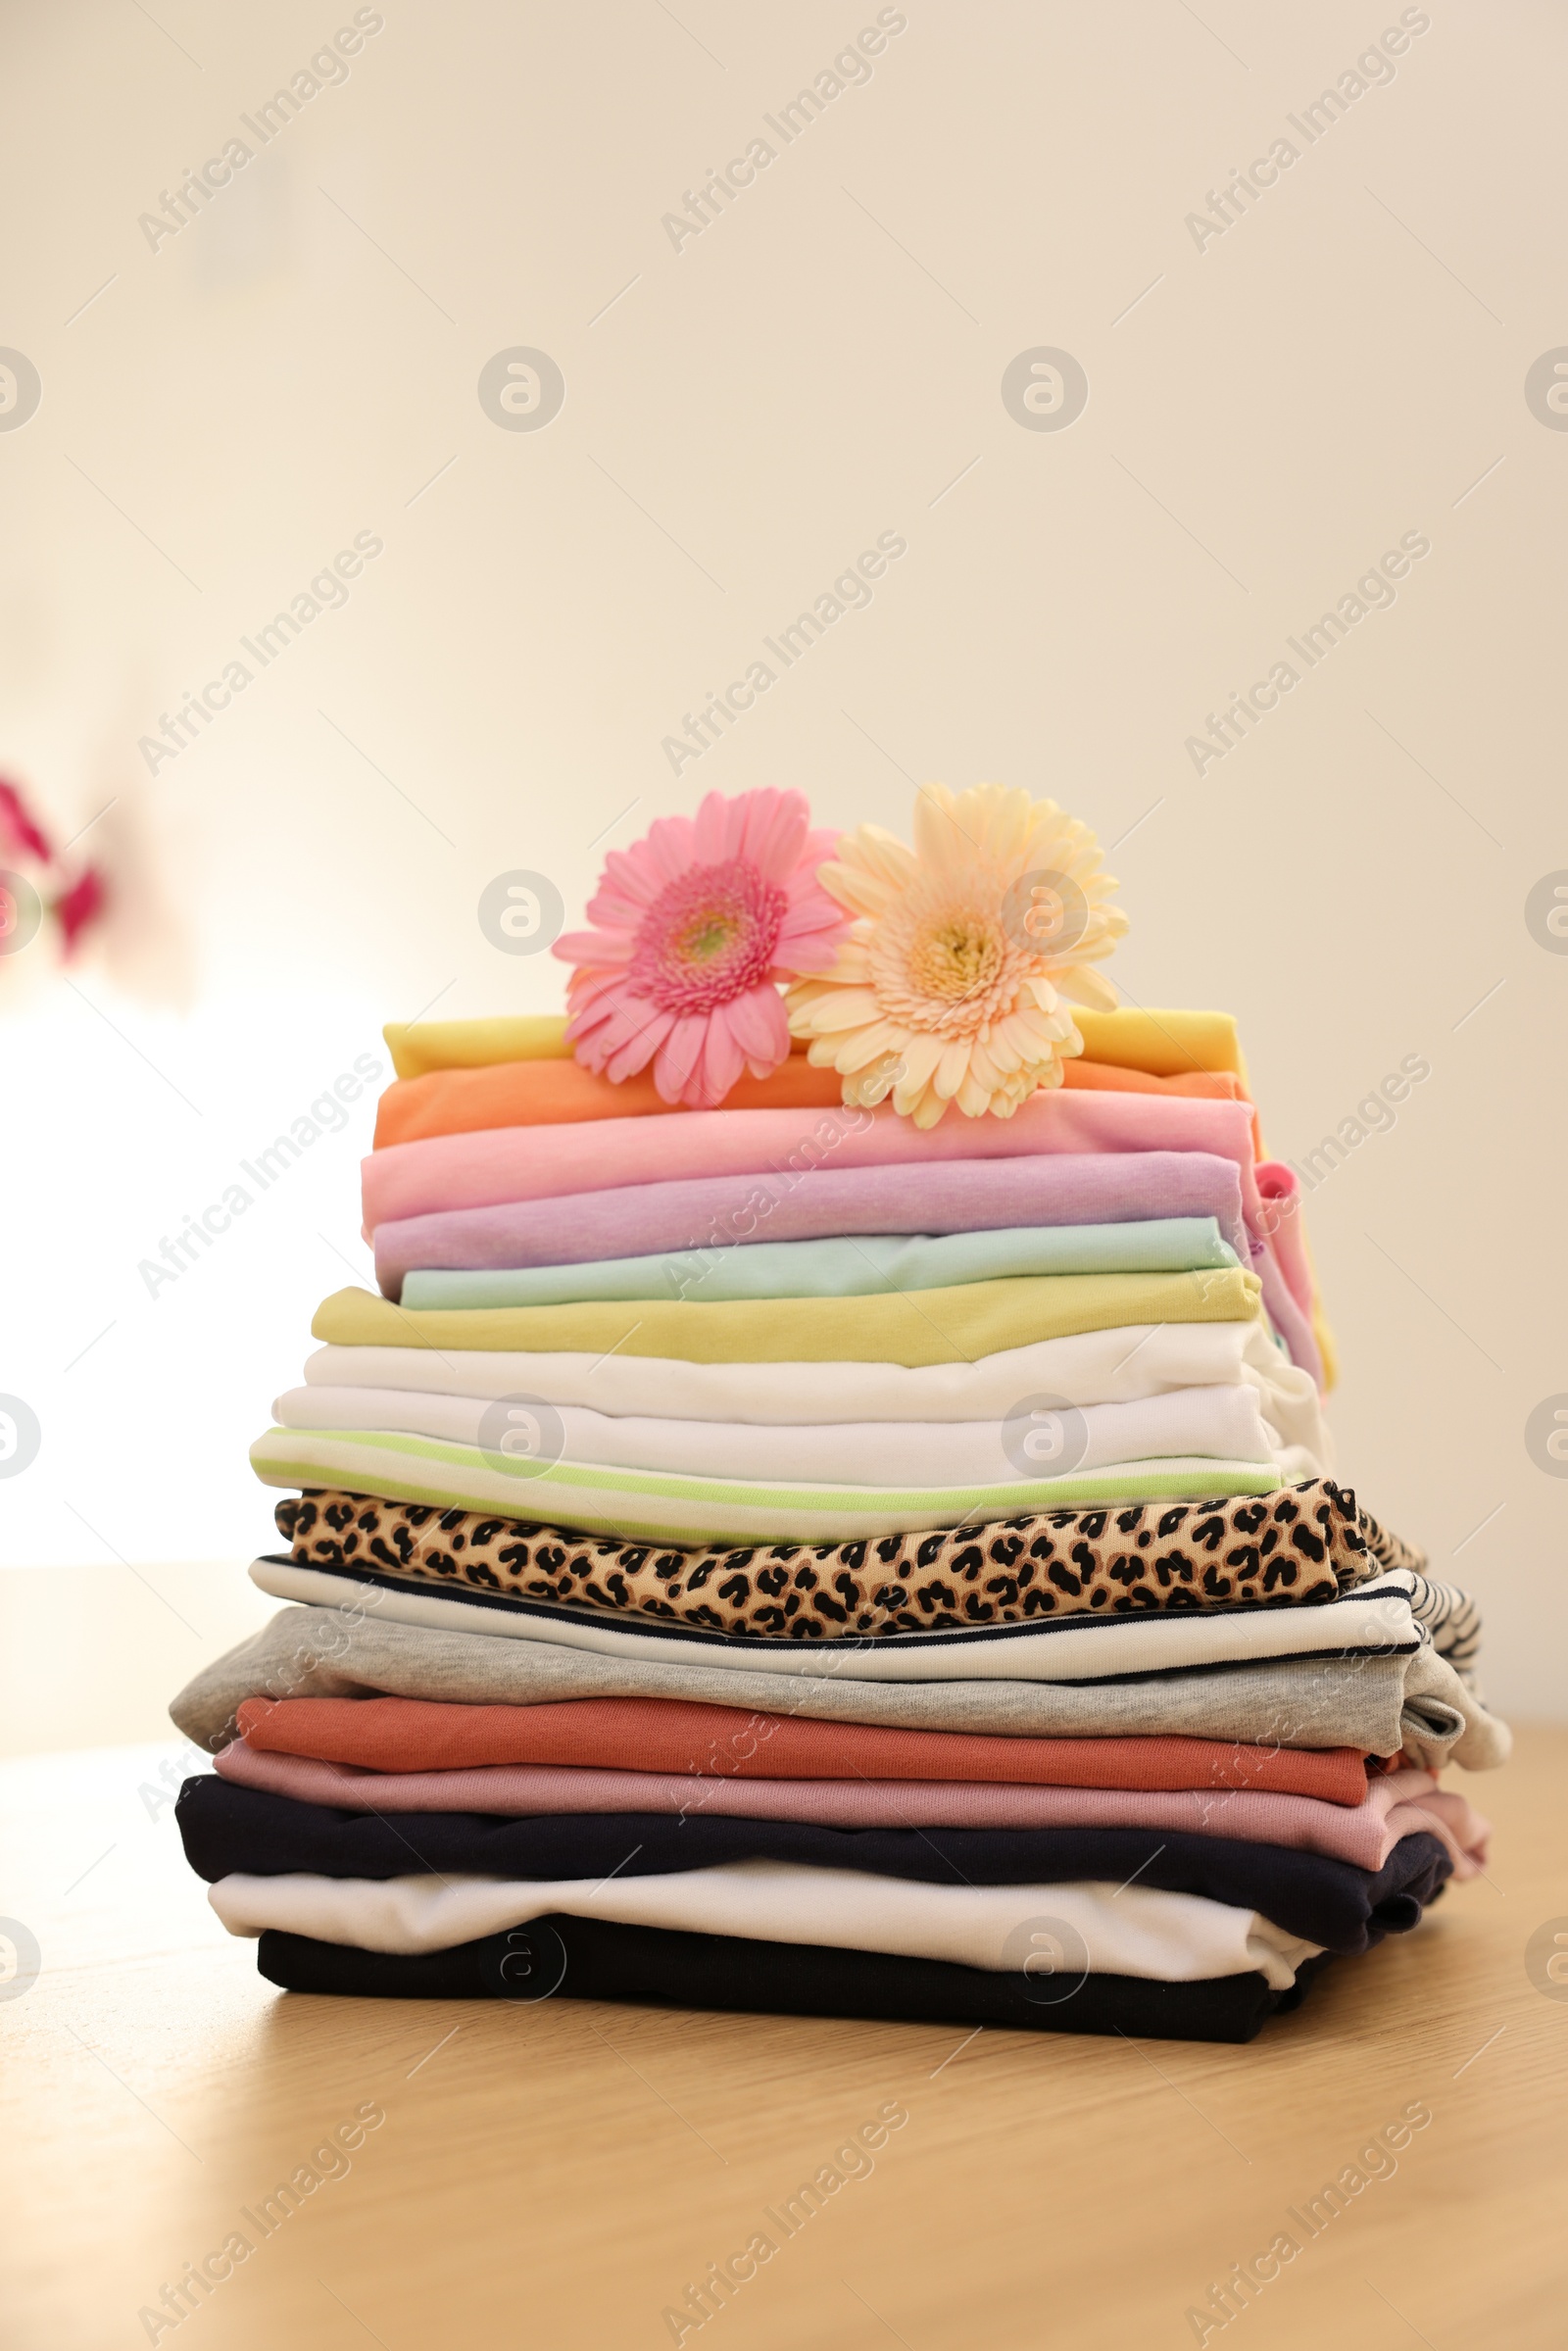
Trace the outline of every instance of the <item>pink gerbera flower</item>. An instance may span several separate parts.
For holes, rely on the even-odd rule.
[[[706,796],[694,817],[662,817],[627,852],[612,852],[587,914],[595,929],[559,938],[553,953],[577,966],[568,985],[568,1039],[582,1064],[618,1082],[654,1063],[654,1083],[662,1100],[695,1108],[716,1106],[746,1070],[760,1079],[779,1068],[792,1050],[780,980],[832,969],[849,918],[816,882],[816,869],[832,853],[836,833],[810,830],[808,803],[800,791],[763,789],[729,800],[715,792]]]

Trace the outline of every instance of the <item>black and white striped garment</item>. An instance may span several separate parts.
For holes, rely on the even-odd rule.
[[[1409,1578],[1411,1614],[1428,1635],[1438,1654],[1449,1662],[1466,1685],[1474,1689],[1476,1664],[1481,1642],[1481,1620],[1478,1604],[1471,1594],[1453,1586],[1432,1582],[1417,1574]]]

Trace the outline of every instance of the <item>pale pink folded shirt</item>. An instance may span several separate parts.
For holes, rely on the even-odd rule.
[[[1252,1263],[1261,1280],[1264,1305],[1293,1357],[1322,1386],[1323,1366],[1307,1316],[1269,1246],[1271,1226],[1296,1231],[1297,1220],[1263,1204],[1253,1158],[1251,1109],[1247,1102],[1107,1092],[1061,1090],[1037,1094],[1008,1119],[947,1118],[934,1129],[918,1131],[885,1104],[876,1110],[716,1110],[444,1136],[386,1148],[363,1161],[364,1224],[369,1239],[387,1221],[610,1190],[620,1186],[822,1166],[834,1169],[1062,1153],[1210,1152],[1237,1167],[1246,1227],[1266,1249]]]
[[[1008,1783],[747,1779],[571,1767],[505,1765],[416,1773],[387,1773],[253,1748],[240,1739],[216,1756],[218,1773],[232,1782],[305,1802],[368,1813],[466,1812],[516,1817],[586,1813],[710,1814],[843,1827],[1030,1829],[1115,1826],[1180,1831],[1310,1851],[1376,1872],[1403,1837],[1421,1831],[1437,1836],[1453,1858],[1455,1879],[1474,1877],[1485,1864],[1490,1827],[1459,1793],[1440,1790],[1430,1773],[1404,1769],[1373,1779],[1365,1801],[1352,1807],[1308,1797],[1229,1789],[1161,1791],[1040,1787]]]

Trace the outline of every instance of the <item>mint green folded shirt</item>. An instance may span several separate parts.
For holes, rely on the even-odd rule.
[[[992,1279],[1046,1274],[1170,1272],[1234,1267],[1240,1262],[1211,1216],[1075,1226],[1015,1228],[967,1232],[938,1238],[899,1236],[832,1237],[644,1255],[582,1264],[511,1270],[413,1271],[404,1276],[401,1300],[407,1308],[472,1308],[665,1299],[699,1302],[858,1296],[956,1286]]]

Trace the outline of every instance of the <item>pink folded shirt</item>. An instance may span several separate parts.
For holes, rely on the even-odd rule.
[[[878,1108],[716,1110],[540,1127],[497,1129],[397,1145],[374,1152],[363,1162],[364,1214],[368,1231],[389,1218],[605,1190],[623,1184],[822,1166],[838,1168],[1062,1152],[1197,1151],[1227,1158],[1238,1167],[1246,1223],[1262,1238],[1262,1206],[1254,1175],[1250,1107],[1245,1102],[1059,1089],[1037,1094],[1009,1118],[948,1116],[937,1128],[920,1131],[885,1104]]]
[[[587,1813],[712,1814],[844,1827],[1038,1828],[1114,1826],[1167,1829],[1313,1851],[1375,1872],[1403,1837],[1421,1830],[1439,1837],[1452,1858],[1457,1879],[1475,1876],[1486,1861],[1489,1826],[1459,1793],[1439,1790],[1430,1773],[1404,1769],[1373,1779],[1365,1801],[1352,1807],[1300,1796],[1229,1789],[1161,1791],[1038,1787],[1009,1783],[776,1780],[549,1766],[491,1766],[417,1773],[386,1773],[252,1748],[241,1739],[224,1747],[216,1758],[218,1772],[229,1781],[302,1801],[369,1813],[466,1812],[517,1817]]]

